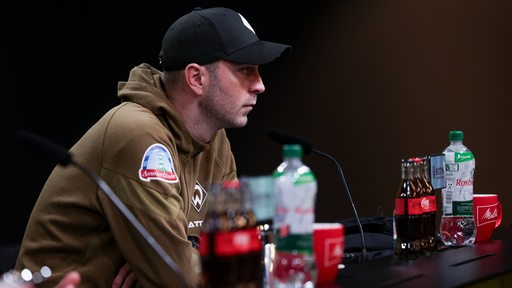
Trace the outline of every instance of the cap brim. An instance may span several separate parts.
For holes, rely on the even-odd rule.
[[[292,46],[273,42],[263,41],[259,40],[249,45],[244,47],[225,57],[222,59],[228,60],[239,63],[248,64],[257,64],[257,65],[269,63],[283,55],[292,47]]]

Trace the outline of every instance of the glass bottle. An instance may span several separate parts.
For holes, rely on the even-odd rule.
[[[417,189],[413,177],[413,162],[410,160],[406,160],[402,159],[401,166],[401,179],[398,191],[395,196],[394,219],[394,228],[396,232],[396,237],[394,250],[394,254],[398,259],[405,260],[417,259],[421,254],[421,240],[418,235],[418,231],[421,226],[421,215],[422,211],[418,207],[419,198],[416,194]]]
[[[256,219],[250,205],[250,196],[245,194],[238,180],[228,180],[210,185],[208,211],[200,238],[200,249],[202,272],[200,287],[261,287],[263,275],[262,265],[263,253],[259,232],[256,226]]]

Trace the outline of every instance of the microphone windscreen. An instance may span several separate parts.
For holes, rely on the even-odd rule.
[[[17,138],[21,140],[26,144],[27,144],[33,148],[39,150],[55,159],[59,163],[63,165],[67,165],[72,162],[72,158],[70,154],[66,149],[59,145],[50,141],[50,140],[44,138],[27,131],[19,130],[16,134]]]
[[[300,137],[291,134],[277,129],[269,129],[265,132],[267,132],[267,136],[272,140],[278,143],[283,145],[286,144],[298,144],[302,146],[304,156],[305,155],[310,154],[313,148],[313,144],[309,141]]]

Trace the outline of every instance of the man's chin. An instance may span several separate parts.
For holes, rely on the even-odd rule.
[[[247,125],[248,121],[248,119],[246,116],[239,119],[239,120],[233,123],[232,123],[233,125],[229,128],[241,128]]]

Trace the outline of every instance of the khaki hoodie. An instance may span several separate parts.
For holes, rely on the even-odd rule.
[[[122,103],[113,108],[94,124],[70,150],[73,160],[89,168],[101,177],[173,260],[190,283],[197,283],[196,267],[192,264],[198,251],[193,248],[189,237],[199,235],[207,208],[207,190],[210,183],[226,179],[236,179],[235,163],[225,131],[220,129],[210,143],[201,143],[193,139],[185,127],[180,115],[166,97],[162,85],[159,71],[147,64],[142,64],[131,70],[128,81],[119,83],[118,95]],[[24,268],[36,271],[46,264],[54,274],[41,286],[54,287],[67,271],[76,270],[82,274],[82,287],[110,287],[121,266],[127,261],[143,287],[181,287],[176,277],[167,265],[100,188],[79,169],[71,165],[55,167],[44,186],[29,219],[16,265],[17,270]]]

